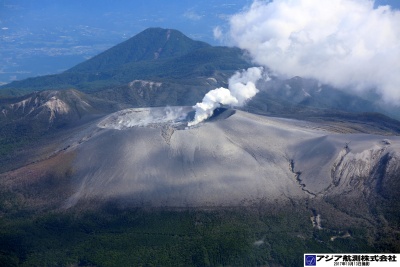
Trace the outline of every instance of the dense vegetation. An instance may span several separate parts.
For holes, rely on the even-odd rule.
[[[176,30],[171,30],[159,28],[150,28],[145,30],[133,37],[111,48],[87,61],[81,63],[67,71],[71,73],[87,72],[91,73],[101,71],[116,69],[125,64],[135,62],[152,61],[156,61],[160,59],[165,59],[182,56],[195,50],[206,47],[212,47],[208,44],[203,42],[193,40]]]
[[[237,48],[221,47],[214,47],[202,42],[192,40],[178,31],[155,28],[150,28],[122,43],[62,73],[32,78],[14,82],[0,87],[0,96],[20,95],[39,90],[60,89],[76,88],[84,92],[92,92],[120,86],[139,79],[175,83],[178,87],[187,86],[195,86],[203,83],[207,77],[221,78],[226,82],[228,77],[238,70],[246,68],[251,65],[243,56],[243,51]]]
[[[203,210],[123,209],[113,204],[107,204],[98,211],[83,212],[78,209],[67,211],[53,212],[42,215],[35,215],[22,211],[15,211],[15,198],[2,194],[2,210],[14,208],[13,212],[0,220],[0,266],[7,266],[142,266],[254,266],[258,265],[301,266],[304,252],[365,252],[378,250],[367,242],[367,230],[354,226],[344,229],[319,229],[313,228],[310,220],[311,212],[302,205],[271,207],[232,208]],[[331,236],[339,236],[346,231],[351,234],[351,238],[337,238],[332,241]]]
[[[400,236],[398,232],[400,217],[398,177],[391,177],[386,181],[378,181],[378,192],[373,192],[370,198],[356,200],[342,196],[335,198],[303,201],[273,205],[262,204],[244,208],[166,209],[138,208],[126,208],[117,203],[84,203],[68,210],[59,210],[60,205],[49,206],[36,204],[53,198],[62,199],[61,188],[67,193],[67,182],[71,171],[68,164],[56,162],[48,173],[37,182],[12,189],[5,186],[0,188],[0,266],[255,266],[259,265],[282,266],[301,266],[304,252],[364,253],[369,252],[400,252]],[[10,104],[21,101],[27,97],[0,98],[0,108],[10,112],[0,120],[0,173],[40,159],[34,152],[44,143],[59,142],[75,127],[83,126],[85,121],[127,107],[178,105],[191,105],[200,100],[207,91],[218,86],[224,86],[232,72],[251,66],[238,48],[214,47],[191,40],[179,32],[160,29],[150,29],[137,36],[61,74],[28,79],[3,86],[0,95],[21,95],[35,90],[80,88],[91,95],[68,90],[58,96],[73,110],[49,124],[49,114],[42,110],[42,116],[10,108]],[[380,114],[364,112],[379,111],[368,101],[329,89],[321,91],[316,82],[298,78],[289,80],[273,81],[266,90],[259,93],[244,109],[255,113],[326,122],[345,132],[361,132],[383,134],[400,134],[400,122]],[[149,80],[163,83],[159,86],[127,84],[138,79]],[[322,228],[313,227],[311,218],[318,213],[322,218]],[[90,108],[81,108],[82,103],[89,104]],[[291,86],[286,91],[285,83]],[[302,88],[310,89],[306,94]]]

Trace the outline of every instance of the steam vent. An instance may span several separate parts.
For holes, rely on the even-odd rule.
[[[333,195],[351,191],[358,192],[354,185],[362,186],[363,179],[373,179],[373,170],[382,167],[382,157],[386,158],[387,173],[395,172],[400,158],[400,137],[386,137],[362,134],[338,134],[337,129],[314,123],[287,119],[266,117],[224,107],[216,109],[214,115],[206,121],[193,127],[187,127],[187,123],[193,118],[193,109],[189,107],[170,107],[166,108],[147,108],[123,110],[108,116],[88,129],[84,136],[77,136],[68,147],[67,151],[73,151],[76,156],[74,163],[74,191],[64,204],[66,208],[73,206],[80,201],[94,199],[101,200],[118,199],[132,206],[153,206],[190,207],[248,205],[257,203],[293,199],[312,198],[322,195]]]

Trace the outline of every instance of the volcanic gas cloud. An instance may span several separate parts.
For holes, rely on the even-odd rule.
[[[282,75],[287,78],[298,76],[317,79],[322,82],[344,90],[349,90],[364,95],[373,90],[387,103],[400,106],[400,11],[386,6],[378,6],[371,0],[331,0],[327,1],[313,0],[290,0],[268,1],[255,0],[250,7],[230,17],[228,35],[224,35],[221,27],[214,28],[214,35],[221,40],[226,39],[238,47],[247,51],[255,63],[265,66],[277,75]]]
[[[244,105],[247,101],[257,94],[258,90],[255,85],[256,81],[263,77],[263,67],[253,67],[241,72],[236,72],[229,80],[229,89],[221,87],[210,91],[205,95],[201,103],[197,103],[193,108],[195,109],[195,115],[194,120],[188,123],[188,126],[193,126],[212,116],[214,110],[222,105],[239,106]]]

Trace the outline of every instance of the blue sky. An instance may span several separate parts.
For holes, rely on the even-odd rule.
[[[251,0],[230,0],[210,1],[176,0],[148,0],[144,1],[114,0],[11,0],[0,0],[0,84],[33,76],[57,73],[67,69],[131,37],[149,27],[157,27],[177,29],[193,39],[200,40],[213,44],[219,44],[214,40],[212,31],[214,27],[226,23],[226,19],[231,15],[241,10],[245,6],[251,4]]]
[[[118,1],[112,0],[88,0],[84,1],[70,0],[42,0],[38,1],[22,0],[0,0],[0,28],[7,28],[11,31],[19,29],[29,28],[33,31],[37,31],[42,28],[75,27],[83,25],[104,30],[111,41],[129,37],[149,27],[159,27],[179,29],[190,37],[213,43],[212,29],[225,21],[228,16],[239,11],[245,6],[250,4],[251,0],[208,1],[178,0],[167,1],[163,0],[132,1],[122,0]]]
[[[178,29],[191,38],[217,45],[221,43],[213,38],[213,29],[217,26],[223,27],[227,25],[227,18],[252,4],[252,0],[225,0],[205,1],[183,0],[148,0],[144,1],[120,0],[16,0],[0,0],[0,83],[9,82],[16,79],[21,79],[31,76],[60,72],[102,51],[131,37],[149,27],[158,27]],[[394,8],[400,9],[400,0],[376,0],[376,5],[390,5]]]
[[[155,26],[178,29],[192,37],[213,43],[212,30],[215,26],[223,24],[228,16],[238,12],[250,4],[253,0],[229,0],[205,1],[183,0],[148,0],[144,1],[114,0],[41,0],[37,1],[27,0],[0,0],[0,28],[16,29],[21,28],[39,28],[43,27],[52,28],[63,26],[85,25],[110,31],[111,36],[118,33],[130,36],[135,34],[146,28]],[[400,0],[375,0],[376,5],[390,5],[394,8],[400,9]]]
[[[398,0],[376,0],[375,3],[379,5],[389,5],[394,8],[399,9],[400,9],[400,1]]]

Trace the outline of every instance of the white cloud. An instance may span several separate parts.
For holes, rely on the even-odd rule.
[[[263,67],[253,67],[241,72],[235,73],[229,80],[229,89],[221,87],[209,91],[204,97],[202,101],[198,103],[193,107],[196,111],[195,116],[193,121],[188,123],[188,126],[194,126],[213,115],[214,110],[222,105],[238,106],[242,106],[259,92],[255,84],[263,75]],[[264,79],[269,80],[268,75]]]
[[[203,16],[196,13],[196,12],[189,10],[190,11],[186,11],[184,14],[184,18],[185,17],[189,19],[194,21],[198,21],[198,20],[202,19]]]
[[[340,88],[349,88],[360,92],[375,88],[385,101],[400,105],[400,11],[393,10],[388,6],[381,6],[374,9],[374,1],[364,0],[276,0],[271,2],[256,1],[247,9],[231,17],[229,35],[234,44],[249,51],[255,62],[269,67],[275,72],[288,76],[300,76],[313,78]],[[222,33],[214,30],[214,35],[221,37]]]
[[[223,35],[221,27],[218,26],[214,28],[213,31],[213,35],[216,40],[221,40]]]

